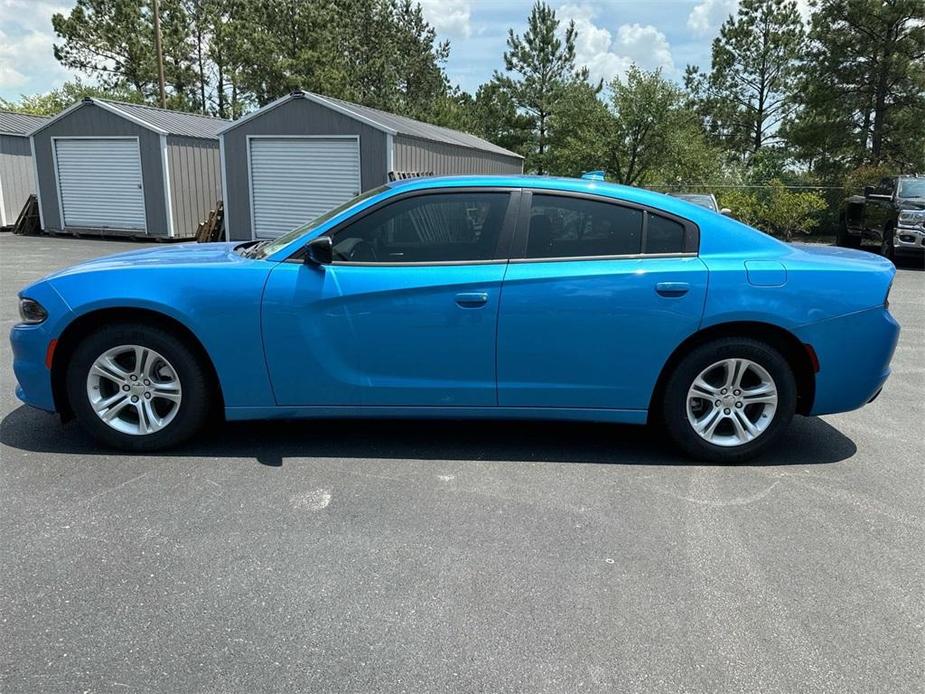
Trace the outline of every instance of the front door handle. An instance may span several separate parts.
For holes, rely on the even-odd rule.
[[[667,297],[677,297],[685,295],[690,290],[690,285],[685,282],[660,282],[656,284],[656,290],[659,295]]]
[[[456,295],[455,300],[458,305],[465,308],[473,308],[485,305],[488,301],[488,292],[464,292]]]

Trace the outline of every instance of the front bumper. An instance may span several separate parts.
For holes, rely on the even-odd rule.
[[[45,362],[50,342],[58,337],[61,331],[73,314],[61,297],[46,283],[40,283],[29,288],[28,297],[37,300],[48,311],[49,317],[43,323],[35,325],[17,324],[11,330],[10,335],[13,357],[13,369],[17,382],[16,397],[28,405],[51,412],[56,410],[54,400],[51,373]]]
[[[894,249],[899,250],[903,249],[910,250],[925,250],[925,228],[921,227],[906,227],[898,226],[895,231],[894,236]]]
[[[794,332],[802,342],[812,345],[818,357],[820,369],[816,376],[815,398],[810,414],[817,415],[849,411],[862,407],[876,395],[890,375],[890,363],[899,337],[900,327],[886,308],[878,307],[804,326]]]

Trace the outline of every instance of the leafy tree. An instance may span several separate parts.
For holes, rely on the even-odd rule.
[[[142,97],[134,88],[123,85],[118,85],[109,88],[85,84],[79,80],[64,83],[60,88],[45,93],[33,95],[22,95],[18,101],[8,101],[0,98],[0,109],[35,115],[53,116],[85,97],[97,97],[137,103],[142,103]]]
[[[776,137],[778,127],[792,109],[792,84],[802,56],[805,39],[803,24],[794,0],[742,0],[736,15],[728,18],[713,43],[710,75],[701,74],[696,67],[688,66],[684,82],[698,100],[707,125],[733,152],[754,153]]]
[[[610,136],[617,127],[616,119],[607,105],[600,99],[598,90],[586,82],[575,81],[563,89],[562,97],[554,106],[550,116],[550,145],[547,163],[549,174],[579,177],[584,171],[603,169],[613,175],[612,149]]]
[[[632,185],[640,183],[672,155],[678,129],[687,115],[683,110],[683,96],[679,88],[662,77],[660,71],[647,72],[635,66],[630,67],[624,79],[615,78],[610,86],[614,123],[602,136],[606,139],[608,148],[607,170],[620,182]]]
[[[528,19],[528,28],[522,37],[509,30],[504,60],[506,74],[495,73],[494,80],[509,92],[517,108],[530,116],[533,121],[533,134],[527,156],[527,167],[541,174],[547,171],[547,150],[549,143],[549,119],[569,83],[586,80],[588,75],[587,69],[575,69],[575,39],[577,34],[573,21],[566,28],[563,39],[559,38],[559,21],[554,10],[541,0],[536,0]]]
[[[818,226],[821,213],[826,209],[827,205],[823,197],[816,192],[799,190],[795,191],[789,189],[779,180],[773,180],[768,188],[755,191],[735,190],[721,194],[719,198],[720,205],[730,208],[734,216],[745,223],[790,241],[795,234],[808,234]]]
[[[811,19],[809,55],[804,76],[800,83],[801,108],[786,132],[798,156],[827,179],[837,180],[843,171],[866,162],[875,165],[884,162],[899,168],[918,169],[925,167],[925,4],[918,0],[820,0]]]

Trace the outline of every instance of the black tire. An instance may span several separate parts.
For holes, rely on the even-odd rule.
[[[776,349],[761,341],[749,338],[722,338],[696,347],[677,364],[667,381],[662,406],[662,420],[671,439],[687,455],[697,460],[724,463],[739,463],[753,458],[773,444],[790,422],[795,412],[797,396],[796,384],[793,372],[787,361]],[[730,358],[747,359],[764,368],[773,380],[777,390],[778,403],[771,422],[763,432],[751,441],[732,447],[716,445],[706,440],[696,433],[688,418],[687,409],[688,391],[698,375],[713,364]]]
[[[884,232],[880,248],[880,255],[885,258],[889,259],[891,262],[895,260],[895,254],[894,237],[895,231],[893,227],[887,227]]]
[[[174,446],[188,439],[202,427],[210,413],[211,391],[206,369],[194,351],[179,337],[163,328],[142,324],[118,324],[103,327],[84,338],[76,348],[69,361],[65,378],[68,398],[75,416],[85,430],[102,443],[120,449],[134,451],[152,451]],[[144,435],[124,433],[109,426],[96,414],[90,401],[87,382],[91,367],[102,354],[121,345],[136,345],[153,350],[163,356],[174,369],[182,389],[182,396],[174,418],[161,429]]]

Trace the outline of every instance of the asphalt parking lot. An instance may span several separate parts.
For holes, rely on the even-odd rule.
[[[690,464],[644,428],[535,423],[325,421],[221,426],[177,451],[135,457],[98,449],[75,425],[21,406],[15,398],[7,331],[16,319],[16,290],[51,270],[139,244],[24,237],[0,236],[0,313],[4,332],[0,358],[0,692],[517,691],[730,691],[901,692],[925,688],[925,576],[923,398],[925,390],[925,275],[918,260],[902,263],[890,301],[903,328],[892,377],[879,400],[857,413],[796,420],[779,449],[750,466],[724,467]]]

